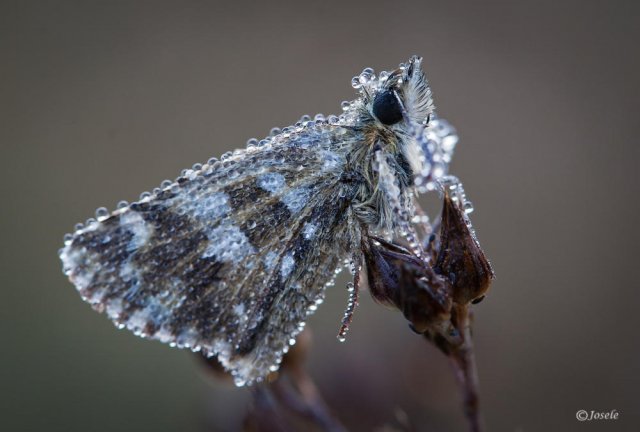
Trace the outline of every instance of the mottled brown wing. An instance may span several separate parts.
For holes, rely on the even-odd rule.
[[[352,240],[349,227],[351,186],[342,181],[346,153],[352,144],[344,130],[326,125],[238,152],[221,161],[205,165],[197,171],[191,171],[153,195],[102,217],[79,230],[68,239],[60,253],[65,272],[81,294],[96,310],[105,312],[118,326],[127,328],[138,335],[218,357],[224,366],[231,371],[239,385],[261,379],[271,370],[275,370],[309,314],[321,302],[325,286],[333,280],[336,268],[340,266]]]

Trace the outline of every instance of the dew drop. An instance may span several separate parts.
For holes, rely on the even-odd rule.
[[[109,212],[106,207],[101,207],[97,209],[96,208],[95,214],[97,220],[101,221],[107,218],[109,214]]]
[[[365,68],[358,78],[360,83],[360,84],[364,85],[369,84],[372,80],[374,75],[373,74],[373,69],[369,68]]]
[[[466,201],[463,206],[465,213],[468,214],[472,213],[474,210],[473,204],[469,201]]]

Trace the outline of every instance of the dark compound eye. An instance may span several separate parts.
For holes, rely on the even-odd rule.
[[[397,123],[403,119],[402,111],[402,107],[398,99],[392,90],[387,90],[377,95],[374,100],[373,105],[373,113],[380,122],[386,125],[391,125]]]

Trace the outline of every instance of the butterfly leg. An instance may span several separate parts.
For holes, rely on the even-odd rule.
[[[359,293],[361,276],[362,264],[361,266],[362,257],[360,252],[354,254],[351,264],[351,269],[353,276],[353,282],[349,282],[347,286],[349,294],[349,301],[342,320],[342,324],[338,333],[337,337],[339,341],[344,342],[346,339],[346,334],[353,319],[353,315],[356,307],[358,306],[359,300]]]
[[[401,193],[398,185],[398,181],[389,165],[387,158],[382,151],[377,151],[375,155],[376,159],[376,165],[379,177],[379,186],[384,192],[388,200],[389,205],[394,215],[395,223],[401,236],[407,243],[410,249],[418,258],[425,259],[424,251],[415,229],[411,222],[411,216],[406,209],[406,205],[403,201],[404,198]]]

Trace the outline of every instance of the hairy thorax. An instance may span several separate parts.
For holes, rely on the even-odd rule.
[[[353,183],[353,195],[352,208],[356,217],[360,223],[375,230],[380,229],[392,229],[396,226],[393,206],[389,199],[389,194],[380,187],[380,174],[375,155],[378,150],[382,149],[390,156],[387,161],[390,166],[400,193],[399,199],[403,206],[406,206],[409,212],[409,203],[408,194],[412,175],[410,166],[400,150],[402,142],[398,135],[390,129],[376,124],[370,124],[363,131],[364,139],[361,145],[354,149],[349,156],[351,177],[350,179]]]

